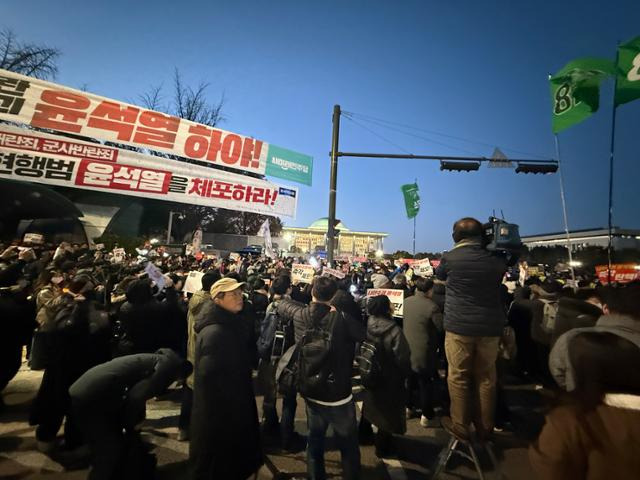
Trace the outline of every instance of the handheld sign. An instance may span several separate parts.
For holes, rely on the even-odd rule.
[[[125,260],[126,253],[124,248],[115,248],[113,251],[113,259],[114,263],[121,263]]]
[[[194,293],[202,289],[202,278],[205,272],[190,271],[184,284],[183,291],[187,293]]]
[[[325,267],[324,268],[322,274],[325,275],[330,275],[335,277],[339,279],[344,279],[346,275],[342,271]]]
[[[164,276],[160,270],[152,263],[148,262],[145,267],[145,271],[148,275],[151,280],[153,280],[160,290],[164,288],[166,284],[166,280]]]
[[[299,264],[292,264],[292,283],[304,283],[311,284],[314,276],[315,270],[311,265]]]
[[[412,267],[414,271],[414,274],[423,277],[428,277],[433,276],[433,268],[430,263],[429,259],[424,258],[426,259],[418,260],[414,262]]]
[[[24,236],[23,241],[24,243],[39,244],[43,244],[44,242],[44,236],[40,234],[32,233],[26,233]]]
[[[371,297],[385,295],[389,298],[394,308],[393,317],[403,318],[404,290],[387,289],[367,289],[367,296]]]

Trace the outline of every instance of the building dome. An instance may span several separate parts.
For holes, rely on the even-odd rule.
[[[312,223],[308,228],[313,229],[328,231],[328,217],[322,217]],[[351,231],[341,222],[335,227],[342,232],[346,232]]]

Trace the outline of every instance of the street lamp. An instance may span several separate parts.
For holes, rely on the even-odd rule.
[[[167,234],[167,238],[166,243],[169,244],[171,243],[171,235],[173,219],[173,214],[177,214],[179,219],[183,219],[184,215],[180,212],[169,211],[169,218]]]

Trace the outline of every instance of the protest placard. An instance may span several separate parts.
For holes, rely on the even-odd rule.
[[[421,260],[415,260],[412,266],[414,274],[423,277],[428,277],[433,276],[433,268],[430,263],[429,259],[426,258]]]
[[[385,295],[389,298],[394,307],[394,312],[393,316],[401,318],[403,317],[404,291],[403,290],[387,289],[367,289],[367,296],[372,297],[376,296]]]
[[[314,269],[311,265],[299,264],[292,264],[292,281],[294,284],[299,283],[304,283],[311,284],[315,273]]]
[[[204,274],[203,272],[194,271],[190,271],[184,284],[183,291],[187,293],[194,293],[202,289],[202,278]]]
[[[152,263],[148,262],[145,267],[145,271],[148,275],[151,280],[153,280],[160,290],[164,288],[166,284],[166,280],[164,276],[160,270]]]
[[[115,248],[112,253],[113,253],[113,262],[116,263],[122,263],[126,257],[126,253],[124,248]]]
[[[324,268],[322,274],[326,276],[326,275],[330,275],[335,277],[339,279],[344,279],[346,275],[342,271],[325,267]]]
[[[40,234],[32,233],[26,233],[24,236],[23,241],[24,243],[39,244],[43,244],[44,242],[44,236]]]

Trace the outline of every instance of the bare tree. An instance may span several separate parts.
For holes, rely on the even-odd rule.
[[[174,111],[177,116],[194,122],[211,126],[215,126],[223,120],[222,114],[225,98],[223,93],[219,102],[215,104],[210,104],[206,97],[206,91],[209,85],[208,83],[202,82],[194,89],[183,84],[180,74],[176,67],[174,74]]]
[[[46,79],[55,78],[58,70],[56,63],[61,53],[58,49],[40,45],[18,42],[15,33],[9,29],[0,30],[0,68],[22,74],[42,79]]]

